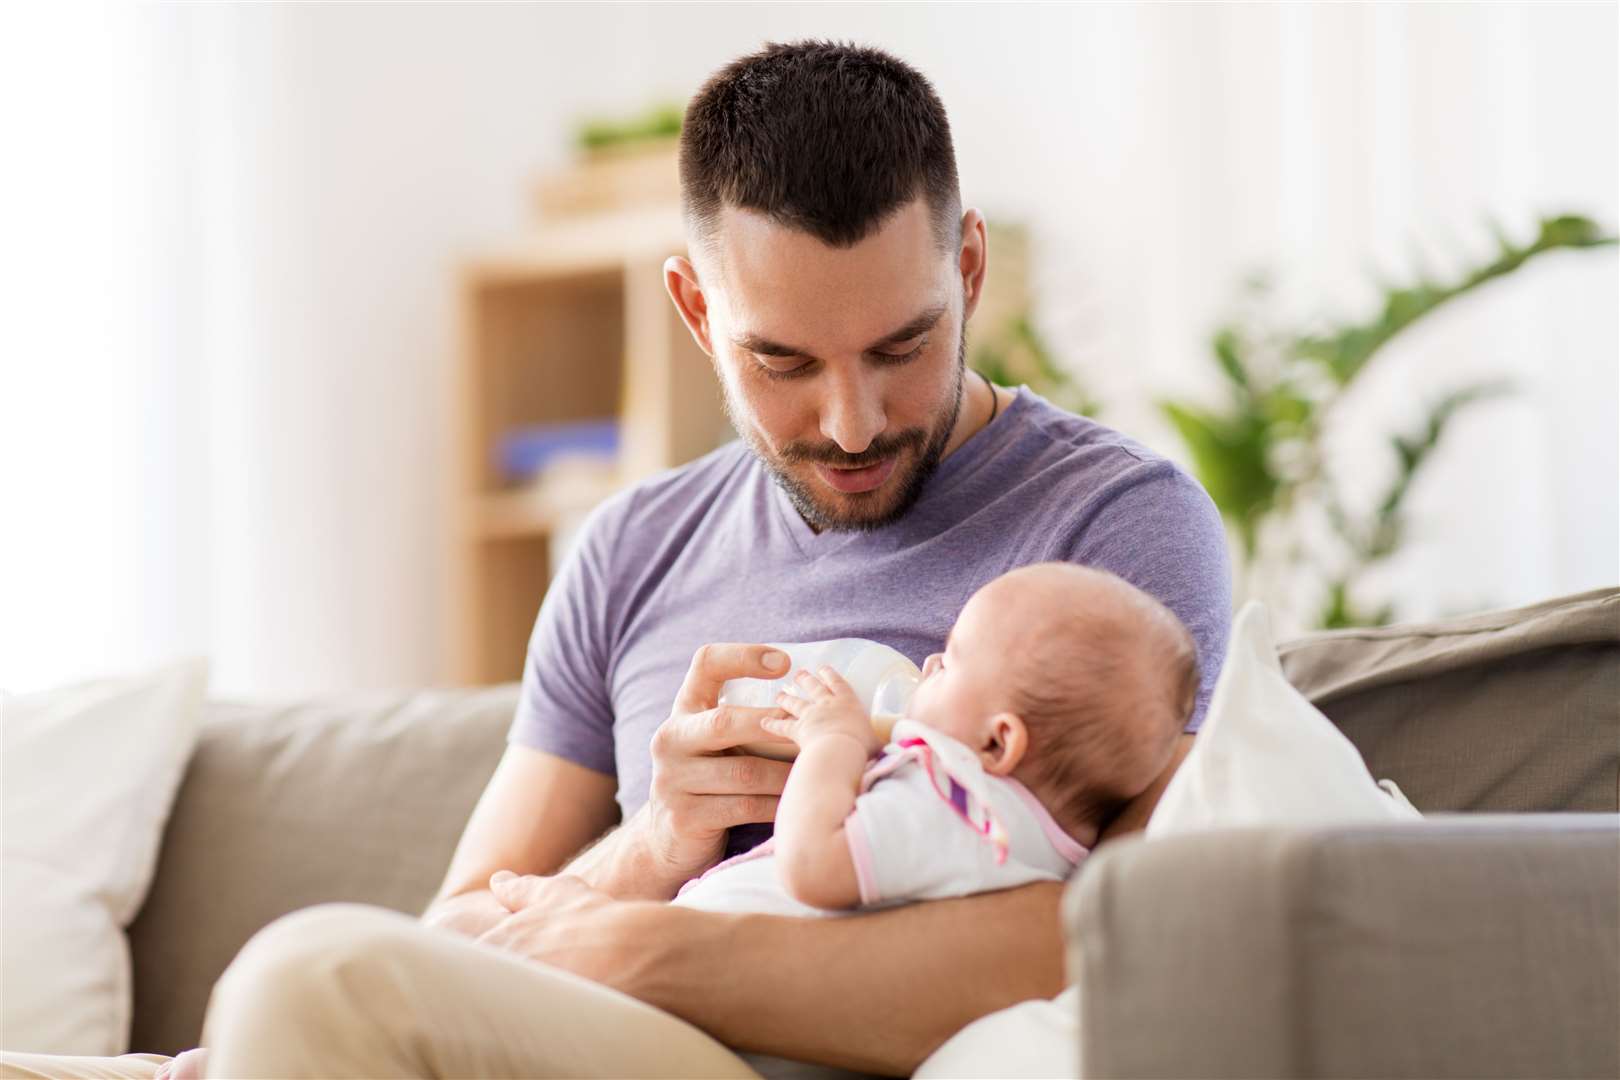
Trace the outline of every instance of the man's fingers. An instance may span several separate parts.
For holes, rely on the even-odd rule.
[[[520,875],[504,869],[492,873],[489,883],[491,893],[504,906],[514,912],[538,903],[555,906],[587,896],[593,891],[583,880],[574,875],[562,874],[545,876],[528,874]]]
[[[529,902],[529,876],[516,874],[509,870],[501,869],[492,874],[489,881],[489,888],[494,898],[510,911],[518,911]]]
[[[721,687],[726,681],[736,678],[755,678],[776,679],[787,673],[790,663],[785,653],[761,644],[716,643],[703,646],[697,650],[675,701],[675,713],[691,713],[713,709],[717,704]]]
[[[760,719],[787,715],[780,707],[752,707],[727,705],[687,715],[675,715],[665,722],[674,729],[665,737],[689,754],[713,754],[747,743],[776,737],[761,725]]]
[[[684,786],[691,795],[708,798],[726,796],[777,796],[785,786],[791,763],[747,754],[740,754],[694,760],[691,764]]]
[[[708,804],[705,809],[713,815],[714,828],[731,828],[739,825],[774,821],[779,801],[777,796],[758,795],[754,796],[711,796],[703,801]]]

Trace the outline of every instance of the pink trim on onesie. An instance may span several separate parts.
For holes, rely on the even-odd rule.
[[[1063,830],[1047,809],[1027,787],[1010,775],[999,778],[1006,782],[1035,817],[1045,835],[1059,855],[1072,864],[1077,864],[1089,853],[1087,849]]]
[[[872,857],[863,820],[859,816],[859,811],[851,811],[844,821],[844,831],[856,878],[861,905],[876,904],[881,898],[877,887]]]

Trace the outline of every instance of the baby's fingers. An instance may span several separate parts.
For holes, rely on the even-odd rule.
[[[816,675],[808,670],[800,670],[794,678],[802,692],[813,698],[828,696],[833,692],[832,688]],[[826,672],[832,669],[823,667],[821,671]]]
[[[850,685],[836,670],[829,666],[824,666],[819,669],[818,673],[824,684],[833,695],[840,696],[856,697],[854,690]]]
[[[779,717],[777,718],[765,718],[760,721],[760,726],[769,733],[797,742],[796,731],[799,722],[795,719]]]
[[[782,710],[795,717],[802,715],[802,711],[809,706],[809,702],[786,691],[782,691],[777,695],[776,703]]]

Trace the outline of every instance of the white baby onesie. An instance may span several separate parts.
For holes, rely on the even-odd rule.
[[[1065,833],[1035,796],[1017,780],[985,774],[977,755],[959,741],[912,720],[896,722],[891,740],[863,774],[860,793],[844,826],[860,890],[860,909],[868,910],[918,900],[960,896],[1045,880],[1064,881],[1088,851]],[[816,916],[844,914],[803,904],[784,891],[777,874],[773,839],[723,862],[683,886],[673,903],[706,910]]]

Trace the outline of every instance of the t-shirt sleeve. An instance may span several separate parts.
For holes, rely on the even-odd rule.
[[[920,766],[911,763],[880,780],[856,799],[855,807],[845,821],[845,834],[854,864],[863,907],[926,899],[940,899],[1017,886],[1038,880],[1055,880],[1052,874],[1023,863],[1011,854],[998,866],[992,841],[978,833],[940,796]]]
[[[1158,599],[1180,619],[1195,640],[1201,684],[1186,731],[1196,731],[1201,725],[1226,652],[1232,614],[1231,573],[1224,524],[1212,500],[1197,481],[1168,460],[1143,461],[1117,477],[1098,494],[1067,559],[1113,573]]]
[[[528,644],[518,707],[506,741],[546,752],[611,776],[616,774],[613,732],[614,717],[608,685],[608,669],[612,648],[609,630],[609,589],[613,548],[625,504],[614,498],[593,511],[581,525],[578,537],[547,590]]]

